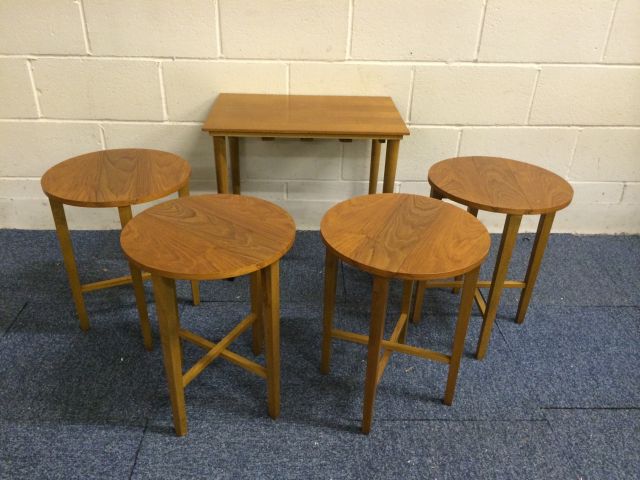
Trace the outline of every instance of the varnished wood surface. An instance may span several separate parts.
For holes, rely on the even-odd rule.
[[[325,215],[321,223],[321,235],[326,246],[344,261],[375,275],[411,279],[445,278],[464,273],[480,265],[488,254],[490,243],[488,231],[476,218],[459,208],[437,200],[422,196],[406,194],[379,194],[355,197],[332,207]]]
[[[390,138],[399,139],[410,134],[391,97],[341,96],[274,95],[256,94],[231,94],[221,93],[217,98],[202,129],[214,135],[239,136],[323,137],[348,138]]]
[[[137,215],[123,230],[121,236],[121,245],[126,256],[141,269],[166,277],[180,279],[221,279],[243,275],[263,268],[274,263],[291,248],[295,235],[295,223],[288,213],[276,205],[254,197],[224,194],[215,194],[180,198],[154,206]]]
[[[566,207],[572,200],[573,190],[568,182],[554,173],[540,167],[519,161],[496,157],[473,156],[453,158],[441,161],[432,166],[428,173],[428,180],[432,187],[445,197],[473,208],[508,214],[540,214],[554,212]]]
[[[118,207],[147,202],[163,197],[177,191],[188,183],[191,172],[188,162],[177,155],[156,150],[142,149],[116,149],[94,152],[71,158],[52,167],[42,176],[41,183],[44,193],[49,197],[65,204],[86,207]]]

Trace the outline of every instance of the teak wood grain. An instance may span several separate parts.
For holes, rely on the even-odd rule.
[[[254,94],[232,94],[222,93],[217,98],[202,129],[212,135],[234,136],[285,137],[337,138],[341,139],[356,138],[369,138],[400,139],[405,135],[409,135],[409,131],[390,97],[343,96],[276,95]]]
[[[84,207],[121,207],[150,201],[161,198],[177,191],[188,184],[191,168],[187,161],[176,155],[167,152],[145,149],[116,149],[93,152],[71,158],[52,167],[42,176],[41,183],[44,192],[48,197],[65,204]]]
[[[445,278],[464,273],[480,265],[489,253],[490,239],[487,229],[473,216],[459,208],[428,197],[408,194],[378,194],[356,197],[341,203],[329,210],[321,221],[321,235],[326,246],[342,260],[377,276],[420,280],[434,278]]]
[[[541,167],[510,159],[495,157],[472,156],[447,159],[437,163],[430,168],[428,178],[430,185],[445,197],[473,208],[501,213],[521,215],[530,214],[543,214],[557,211],[569,205],[573,196],[573,190],[569,183],[559,176]]]
[[[121,245],[126,256],[137,266],[154,274],[175,279],[210,280],[240,276],[263,268],[274,263],[291,248],[295,235],[295,225],[291,216],[281,208],[271,203],[254,197],[224,194],[187,197],[169,201],[150,208],[136,216],[123,230],[121,236]]]

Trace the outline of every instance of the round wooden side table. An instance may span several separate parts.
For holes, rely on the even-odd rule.
[[[165,370],[171,401],[174,427],[179,436],[187,433],[184,388],[214,360],[220,356],[267,380],[268,414],[275,419],[280,413],[279,296],[279,260],[292,246],[295,236],[295,224],[290,215],[281,208],[267,201],[248,196],[219,194],[187,197],[169,201],[145,210],[128,223],[121,233],[121,246],[126,256],[138,267],[151,273],[160,330]],[[202,280],[226,279],[251,274],[251,312],[226,336],[217,343],[180,328],[176,299],[175,279]],[[266,368],[227,349],[231,343],[253,324],[253,353],[258,354],[261,350],[261,330],[264,334]],[[185,374],[182,370],[181,339],[191,342],[207,351]]]
[[[122,228],[132,219],[131,205],[152,201],[176,192],[181,196],[189,196],[189,180],[191,169],[187,161],[176,155],[162,151],[143,149],[118,149],[93,152],[68,159],[47,170],[41,180],[42,190],[48,196],[81,328],[85,331],[89,329],[89,321],[82,293],[129,283],[133,284],[145,348],[152,349],[152,337],[144,293],[143,280],[149,274],[142,274],[138,268],[130,264],[131,275],[123,277],[84,284],[80,282],[65,212],[64,205],[95,208],[117,207]],[[199,303],[198,283],[193,282],[192,286],[193,302]]]
[[[447,198],[467,206],[468,212],[477,216],[478,210],[483,210],[506,214],[506,220],[491,281],[479,281],[474,297],[484,317],[476,354],[477,359],[482,359],[486,353],[503,288],[518,288],[522,289],[516,316],[517,324],[524,321],[556,212],[568,206],[573,198],[573,189],[567,181],[546,169],[526,163],[505,158],[476,156],[446,159],[433,165],[428,172],[428,180],[431,186],[431,196],[438,199]],[[519,226],[523,215],[541,215],[524,281],[509,281],[506,277]],[[454,282],[419,283],[413,320],[419,319],[425,287],[453,287],[455,292],[461,283],[457,278]],[[489,295],[486,301],[479,289],[489,287]]]
[[[321,222],[321,235],[326,247],[323,334],[321,368],[322,373],[329,373],[329,369],[332,338],[368,345],[368,352],[363,411],[362,431],[367,434],[371,428],[376,390],[392,352],[399,352],[449,364],[449,372],[443,402],[448,405],[452,404],[460,362],[480,266],[489,252],[490,238],[486,228],[473,216],[454,206],[423,196],[404,194],[375,194],[352,198],[333,207],[326,213]],[[414,281],[447,278],[455,275],[464,275],[462,298],[450,355],[405,344],[408,317]],[[337,259],[373,274],[373,283],[370,330],[368,336],[333,328],[333,317],[335,306]],[[383,338],[389,283],[392,278],[404,279],[401,314],[389,340]]]

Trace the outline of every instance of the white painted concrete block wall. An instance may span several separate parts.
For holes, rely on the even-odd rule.
[[[0,5],[0,228],[53,228],[47,202],[40,189],[39,178],[48,167],[71,156],[96,149],[141,146],[174,151],[193,164],[193,192],[214,190],[211,138],[200,131],[201,123],[218,92],[390,95],[411,129],[411,136],[401,142],[396,191],[428,194],[426,171],[434,162],[451,156],[477,154],[509,156],[546,167],[570,180],[576,192],[573,205],[557,216],[556,232],[640,232],[640,0],[328,0],[1,0]],[[276,201],[292,212],[301,228],[317,228],[322,214],[337,201],[367,191],[369,143],[317,141],[310,144],[285,140],[276,142],[242,141],[243,191]],[[115,228],[118,223],[116,212],[68,208],[73,228]],[[494,232],[500,229],[501,218],[484,216]],[[525,228],[531,230],[535,222],[525,222]]]

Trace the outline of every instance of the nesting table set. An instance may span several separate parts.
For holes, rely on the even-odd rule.
[[[322,219],[320,233],[326,248],[321,373],[329,374],[332,339],[368,345],[362,429],[367,434],[371,429],[376,389],[393,352],[407,354],[450,365],[442,401],[451,406],[471,312],[475,300],[484,318],[476,355],[479,360],[485,355],[503,288],[523,288],[516,320],[521,324],[527,310],[555,213],[569,204],[573,193],[567,181],[546,170],[518,161],[489,157],[466,157],[443,160],[428,170],[431,197],[393,193],[399,140],[409,133],[391,99],[384,97],[334,97],[220,94],[202,130],[213,135],[218,194],[189,196],[190,167],[184,159],[166,152],[140,149],[105,150],[71,158],[49,169],[42,178],[42,187],[49,200],[82,330],[90,328],[82,293],[132,282],[140,318],[144,347],[152,349],[151,330],[144,295],[143,279],[152,278],[165,369],[176,434],[187,434],[184,388],[219,356],[267,380],[268,414],[275,419],[280,413],[280,293],[279,288],[280,260],[293,245],[296,224],[285,210],[264,200],[240,194],[239,137],[332,138],[340,140],[370,139],[372,143],[369,193],[334,205]],[[122,228],[121,247],[129,262],[131,276],[85,284],[80,282],[63,205],[95,208],[118,207]],[[251,302],[248,314],[223,338],[215,342],[181,328],[176,300],[175,279],[191,280],[194,305],[199,303],[198,281],[223,279],[250,275]],[[463,289],[450,355],[406,344],[408,321],[419,322],[425,288]],[[369,335],[333,328],[337,270],[339,260],[373,275]],[[525,281],[505,280],[522,215],[541,215]],[[492,281],[478,280],[480,268],[489,253],[490,238],[487,230],[476,217],[479,209],[507,214]],[[401,313],[389,339],[383,339],[389,284],[393,278],[403,281]],[[264,349],[265,366],[228,349],[234,340],[251,328],[253,353],[258,356]],[[188,341],[204,349],[204,355],[185,372],[182,364],[182,341]],[[177,192],[179,198],[162,202],[133,217],[130,205],[156,200]],[[383,193],[376,194],[381,144],[387,142]],[[465,205],[468,211],[442,201],[443,197]],[[228,157],[231,165],[232,195],[229,191]],[[487,301],[479,289],[489,287]]]

